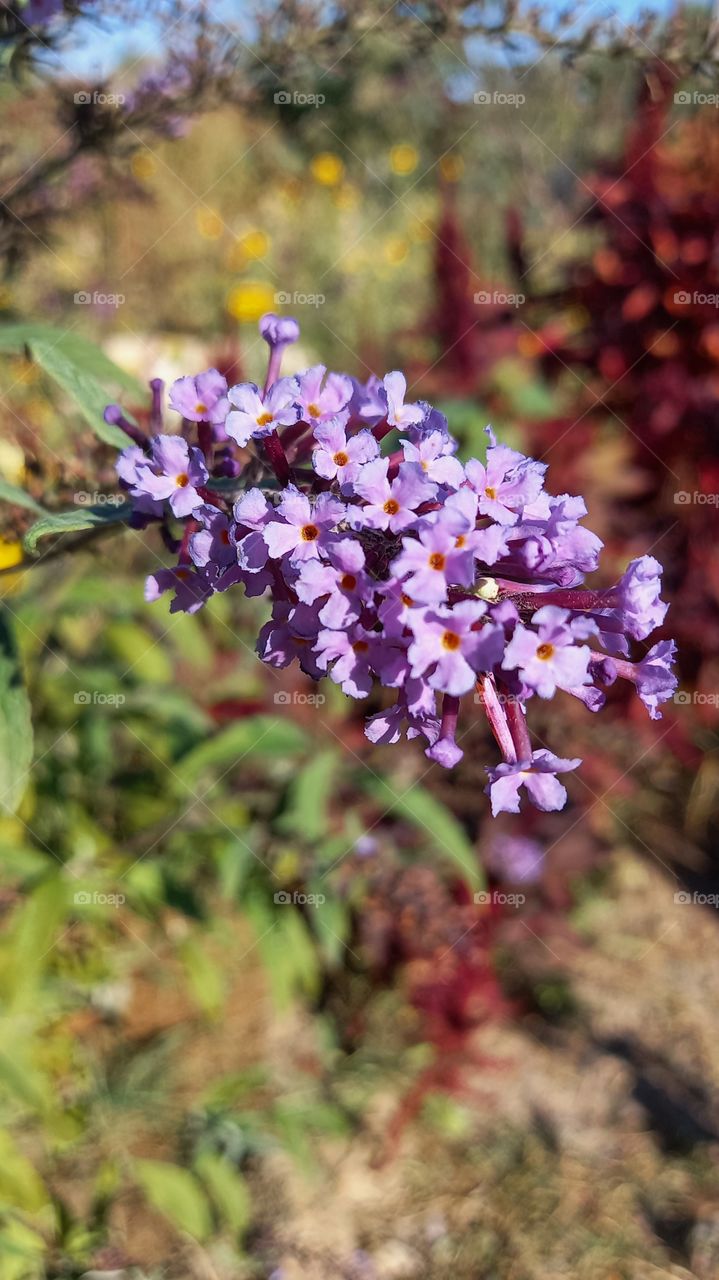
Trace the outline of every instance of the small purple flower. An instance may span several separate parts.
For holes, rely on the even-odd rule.
[[[141,451],[132,449],[124,451],[118,462],[118,472],[127,483],[130,478],[132,496],[142,500],[147,497],[156,502],[168,500],[173,514],[180,519],[191,514],[204,502],[197,489],[207,484],[208,474],[201,452],[197,447],[191,446],[180,436],[165,435],[153,437],[151,447],[151,458],[142,460],[138,455]]]
[[[464,480],[464,470],[460,461],[453,454],[453,447],[448,435],[435,431],[421,437],[416,444],[408,440],[401,440],[405,461],[419,465],[430,480],[438,484],[444,484],[453,489],[458,489]]]
[[[170,606],[170,613],[182,612],[195,613],[205,604],[212,592],[212,588],[205,578],[198,573],[190,566],[181,565],[174,568],[162,569],[146,578],[144,597],[148,603],[154,602],[167,591],[174,590],[175,594]]]
[[[301,408],[301,418],[308,423],[320,423],[333,419],[346,408],[352,396],[353,388],[351,379],[345,375],[334,373],[329,374],[323,384],[327,371],[325,366],[320,364],[312,367],[296,377],[299,389],[298,402]]]
[[[135,444],[121,451],[116,460],[116,470],[119,477],[134,499],[134,510],[148,516],[162,517],[164,506],[162,501],[151,497],[144,481],[153,473],[150,459],[143,449]]]
[[[405,578],[404,591],[416,602],[426,604],[438,604],[447,600],[449,583],[469,586],[473,583],[474,567],[472,551],[463,546],[457,547],[457,536],[438,519],[433,525],[420,527],[419,538],[404,537],[402,541],[403,550],[391,565],[392,571],[398,578]]]
[[[413,677],[425,677],[432,688],[457,696],[464,694],[475,685],[478,671],[489,671],[501,658],[504,646],[504,630],[489,623],[477,626],[487,613],[487,606],[481,601],[463,601],[450,609],[442,606],[433,609],[415,610],[410,624],[414,638],[407,651]]]
[[[188,420],[196,422],[207,421],[215,425],[224,423],[229,407],[227,396],[227,383],[225,377],[213,367],[194,377],[183,377],[173,382],[169,395],[170,406]]]
[[[676,643],[672,640],[662,640],[652,647],[640,662],[635,665],[633,674],[638,694],[648,711],[651,719],[656,720],[663,718],[657,706],[673,697],[677,685],[677,677],[672,668],[676,653]]]
[[[324,627],[339,629],[359,617],[364,603],[372,589],[372,582],[364,571],[365,557],[361,545],[353,539],[347,538],[330,542],[324,549],[329,562],[322,562],[318,559],[307,560],[302,564],[295,588],[298,598],[305,603],[312,604],[321,599],[326,600],[319,612],[319,619]]]
[[[209,565],[224,567],[237,562],[237,550],[234,539],[232,527],[228,518],[216,508],[208,505],[203,507],[194,514],[204,527],[191,536],[189,542],[189,553],[194,564],[198,567],[203,568]]]
[[[424,410],[420,404],[416,403],[405,404],[404,399],[407,387],[406,379],[400,371],[394,371],[385,375],[382,383],[385,394],[387,406],[386,414],[388,423],[393,427],[404,428],[421,423],[425,415]]]
[[[534,805],[542,811],[555,811],[563,808],[567,798],[566,788],[557,780],[556,774],[573,770],[581,764],[581,759],[561,759],[544,749],[534,752],[529,760],[503,763],[496,767],[487,770],[490,780],[486,792],[490,795],[493,817],[502,812],[518,813],[520,808],[520,787],[525,786]]]
[[[318,475],[328,480],[337,480],[342,487],[355,481],[363,464],[379,456],[379,444],[369,430],[362,430],[348,438],[342,417],[321,423],[314,430],[314,437],[318,445],[313,454],[313,466]]]
[[[417,522],[417,509],[424,503],[433,499],[436,492],[436,485],[428,481],[420,467],[413,463],[401,463],[396,478],[390,482],[388,478],[388,459],[379,457],[363,466],[354,482],[354,492],[366,501],[362,508],[352,508],[350,514],[352,520],[360,527],[387,530],[397,534]]]
[[[359,419],[371,426],[378,424],[386,415],[387,405],[387,399],[382,381],[374,375],[371,375],[365,384],[352,377],[353,393],[349,406],[350,414],[353,419]]]
[[[644,639],[657,627],[663,623],[668,607],[660,598],[662,568],[658,561],[648,554],[633,561],[629,564],[616,589],[618,595],[624,628],[634,639]]]
[[[516,524],[523,508],[535,501],[542,489],[545,465],[529,459],[508,446],[494,446],[488,447],[486,467],[478,459],[469,459],[465,468],[467,479],[471,487],[478,495],[480,513],[491,518],[500,524]]]
[[[262,534],[271,557],[277,559],[288,553],[293,561],[300,561],[319,556],[320,550],[338,523],[345,517],[345,505],[329,494],[320,494],[313,506],[307,496],[303,494],[293,485],[287,485],[283,492],[283,496],[275,512],[276,516],[282,518],[270,521],[263,529]]]
[[[367,697],[372,687],[372,656],[377,643],[377,636],[359,624],[340,630],[323,629],[318,635],[316,648],[318,666],[325,672],[333,664],[328,673],[331,679],[340,686],[345,694],[357,698]]]
[[[293,317],[284,317],[270,312],[263,315],[259,322],[259,331],[261,335],[271,348],[283,347],[298,341],[300,334],[299,323]]]
[[[502,665],[505,670],[516,670],[524,684],[533,689],[543,698],[551,698],[558,688],[569,690],[591,682],[588,667],[591,652],[587,645],[575,645],[577,633],[569,622],[569,610],[547,605],[535,612],[532,618],[537,632],[518,623],[507,646]],[[586,636],[586,627],[580,626],[581,634]]]
[[[233,407],[225,420],[225,432],[241,446],[245,446],[251,438],[260,438],[274,431],[279,427],[290,425],[298,420],[300,410],[297,403],[298,387],[295,378],[282,378],[275,382],[264,397],[255,384],[247,383],[231,387],[228,393],[228,400]]]

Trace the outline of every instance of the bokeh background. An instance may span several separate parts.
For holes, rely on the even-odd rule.
[[[703,9],[572,13],[475,5],[373,6],[279,5],[254,14],[237,6],[2,5],[0,257],[0,553],[3,635],[14,632],[32,708],[36,744],[0,820],[0,1278],[363,1280],[635,1280],[719,1276],[717,854],[719,655],[719,144],[713,22]],[[125,372],[94,372],[141,419],[149,407],[140,384],[216,365],[236,381],[263,375],[257,318],[268,309],[296,315],[303,331],[287,370],[319,361],[361,377],[403,367],[413,393],[442,407],[466,457],[483,448],[484,426],[549,463],[549,488],[583,494],[605,548],[600,581],[610,584],[632,557],[651,552],[666,565],[667,634],[680,643],[680,689],[657,723],[619,690],[597,718],[567,697],[537,709],[534,728],[562,754],[583,756],[564,813],[489,816],[483,766],[495,753],[483,724],[465,725],[463,764],[447,776],[412,746],[373,748],[362,735],[364,713],[330,684],[263,668],[252,653],[263,605],[231,591],[191,618],[143,602],[143,577],[165,561],[153,537],[110,530],[89,543],[47,542],[36,564],[22,542],[38,511],[12,500],[15,485],[52,513],[116,494],[112,449],[93,434],[51,358],[90,338]],[[14,771],[20,746],[3,730],[0,755]],[[16,327],[47,325],[42,353]]]

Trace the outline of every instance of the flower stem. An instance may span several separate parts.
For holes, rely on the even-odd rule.
[[[260,442],[266,459],[279,482],[284,486],[290,482],[290,467],[282,443],[276,430],[274,430],[269,434],[262,438]]]

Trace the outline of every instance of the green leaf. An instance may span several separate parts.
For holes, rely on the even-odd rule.
[[[208,1152],[201,1155],[197,1160],[195,1165],[197,1172],[205,1185],[212,1201],[221,1217],[235,1233],[243,1233],[251,1222],[251,1205],[248,1187],[244,1178],[225,1158]]]
[[[299,771],[290,784],[287,807],[277,820],[275,825],[279,831],[307,841],[314,841],[327,834],[328,826],[327,804],[331,794],[331,784],[339,763],[338,753],[332,749],[318,753],[304,768]]]
[[[17,809],[24,793],[33,755],[33,737],[30,704],[23,682],[19,656],[8,611],[0,606],[0,809],[11,814]]]
[[[26,534],[22,544],[31,555],[35,552],[39,541],[44,537],[82,531],[92,528],[99,528],[127,521],[131,513],[133,504],[129,502],[88,507],[80,506],[70,511],[47,514],[33,524]]]
[[[481,889],[484,882],[476,853],[462,827],[449,810],[418,784],[398,795],[381,779],[370,779],[365,785],[381,804],[385,813],[394,811],[421,830],[440,853],[449,859],[459,871],[473,890]]]
[[[279,721],[268,715],[256,715],[235,722],[184,755],[176,766],[176,774],[191,787],[206,770],[214,768],[229,770],[235,762],[239,764],[243,758],[255,755],[275,757],[286,755],[295,756],[307,746],[306,734],[297,725],[288,720]]]
[[[15,485],[0,477],[0,500],[32,510],[37,514],[43,516],[46,514],[46,510],[28,493],[20,487]]]
[[[216,1017],[223,1007],[225,996],[225,983],[223,971],[209,955],[206,949],[194,938],[188,938],[181,946],[179,954],[185,970],[194,1001],[208,1017]]]
[[[156,1160],[143,1159],[134,1161],[134,1174],[149,1203],[179,1230],[188,1233],[200,1242],[208,1237],[212,1228],[210,1208],[204,1191],[193,1174],[189,1170],[167,1162]]]
[[[129,443],[124,432],[104,421],[103,412],[108,403],[119,390],[126,390],[135,401],[142,402],[146,397],[146,390],[136,378],[116,365],[95,345],[77,333],[59,331],[47,325],[20,324],[0,328],[0,350],[11,351],[26,347],[32,357],[43,369],[74,401],[97,436],[106,443],[122,449]]]
[[[8,995],[13,1006],[21,1009],[28,1000],[34,998],[33,988],[48,959],[52,959],[53,947],[64,916],[67,899],[67,884],[60,875],[53,874],[38,885],[24,903],[14,918],[12,988]]]
[[[45,1187],[30,1161],[18,1149],[9,1133],[0,1129],[0,1204],[14,1206],[29,1213],[36,1213],[48,1202],[49,1196]]]

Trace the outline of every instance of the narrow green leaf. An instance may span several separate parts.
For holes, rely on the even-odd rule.
[[[7,813],[15,813],[25,790],[33,753],[33,736],[30,704],[23,682],[20,662],[9,613],[5,608],[0,607],[0,808]]]
[[[97,347],[82,336],[72,332],[63,332],[46,325],[20,324],[0,328],[0,350],[7,351],[19,350],[26,346],[32,357],[43,369],[75,402],[96,435],[106,443],[121,448],[127,446],[128,438],[120,429],[104,422],[103,411],[119,390],[126,390],[134,400],[142,402],[148,393],[135,377],[119,367]]]
[[[331,784],[339,763],[338,753],[331,749],[317,754],[299,771],[290,784],[287,807],[275,823],[278,830],[306,841],[314,841],[326,835],[328,828],[327,804],[331,794]]]
[[[179,1230],[188,1233],[201,1242],[209,1236],[212,1226],[210,1210],[206,1195],[195,1177],[189,1170],[165,1161],[142,1159],[134,1162],[135,1177],[150,1204],[164,1216]]]
[[[81,532],[91,528],[97,528],[127,521],[132,510],[132,503],[128,502],[98,506],[80,506],[70,511],[46,514],[28,530],[23,541],[24,548],[31,554],[35,552],[38,543],[42,538],[52,535],[59,535],[72,532]]]
[[[0,501],[32,510],[43,517],[47,512],[32,496],[19,486],[13,484],[0,477]]]
[[[473,890],[481,889],[483,881],[476,852],[461,826],[448,809],[418,784],[403,793],[396,794],[386,783],[379,779],[371,779],[366,784],[367,788],[378,800],[386,812],[394,811],[413,824],[426,835],[439,853],[448,858],[461,873]]]
[[[214,768],[230,769],[233,763],[255,755],[276,757],[297,755],[308,744],[304,732],[295,724],[288,720],[280,721],[266,715],[258,715],[234,722],[225,729],[193,749],[180,759],[176,767],[177,775],[190,786],[207,770]]]
[[[196,1169],[222,1219],[236,1233],[243,1233],[249,1225],[251,1218],[251,1204],[247,1182],[226,1158],[206,1152],[196,1160]]]

